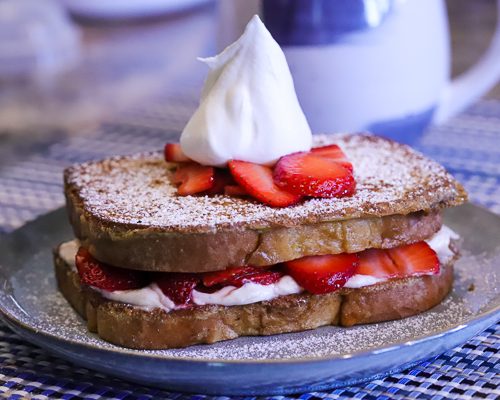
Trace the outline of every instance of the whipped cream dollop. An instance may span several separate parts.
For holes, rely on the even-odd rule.
[[[262,285],[250,282],[238,288],[233,286],[226,286],[212,293],[206,293],[195,290],[193,292],[193,302],[197,305],[205,305],[209,304],[230,306],[250,304],[273,299],[279,297],[303,292],[302,288],[291,276],[285,275],[278,282],[267,285]],[[119,291],[112,292],[93,287],[92,288],[97,291],[104,297],[111,300],[125,303],[148,310],[155,308],[160,308],[166,311],[182,308],[175,305],[161,290],[156,283],[152,283],[148,286],[140,289]],[[459,239],[459,235],[444,224],[438,232],[426,241],[438,256],[441,265],[445,265],[455,256],[450,247],[450,241]],[[359,288],[373,285],[387,280],[366,275],[355,274],[347,282],[344,288]],[[71,241],[60,246],[59,251],[60,256],[75,270],[75,256],[79,246],[79,241]]]
[[[291,74],[283,52],[256,14],[248,24],[242,36],[217,56],[201,59],[210,69],[201,96],[200,104],[183,131],[180,141],[183,152],[192,159],[204,165],[223,166],[230,160],[235,159],[261,164],[272,164],[280,157],[294,152],[310,150],[312,143],[311,130],[297,98]]]

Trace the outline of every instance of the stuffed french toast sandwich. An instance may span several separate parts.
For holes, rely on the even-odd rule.
[[[421,313],[440,303],[453,287],[453,264],[459,256],[459,235],[443,224],[442,210],[465,203],[467,196],[463,188],[442,166],[404,145],[370,134],[312,135],[295,93],[291,76],[282,51],[258,18],[253,17],[241,38],[215,57],[204,60],[210,68],[199,106],[181,134],[180,143],[167,143],[163,151],[115,157],[72,166],[64,174],[68,214],[76,239],[58,245],[54,251],[55,271],[60,292],[87,322],[88,329],[113,344],[138,349],[166,349],[227,340],[250,335],[269,335],[306,330],[328,325],[349,326],[400,319]]]

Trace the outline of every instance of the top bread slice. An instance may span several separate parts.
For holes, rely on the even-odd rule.
[[[293,235],[288,238],[286,234],[304,226],[313,231],[322,224],[337,223],[335,229],[341,229],[341,236],[348,236],[344,221],[355,220],[369,231],[373,226],[366,221],[373,221],[379,225],[390,216],[435,216],[441,208],[458,205],[466,201],[466,193],[460,184],[440,165],[406,146],[377,136],[354,134],[350,135],[320,135],[315,137],[315,146],[338,143],[353,165],[357,186],[356,193],[351,197],[327,199],[310,199],[288,208],[273,208],[246,198],[234,198],[226,196],[178,196],[170,180],[174,165],[165,162],[160,152],[118,157],[72,166],[65,171],[65,191],[70,220],[76,235],[100,261],[125,267],[150,270],[199,272],[224,269],[232,264],[251,261],[254,265],[264,265],[285,260],[261,254],[256,262],[249,259],[260,242],[262,233],[280,231],[293,247]],[[382,233],[378,234],[373,247],[384,247]],[[361,251],[354,241],[349,241],[351,249],[338,249],[344,251]],[[434,226],[425,233],[428,237],[439,228],[434,217]],[[134,243],[140,244],[140,254],[134,254]],[[228,257],[219,257],[222,252],[228,253]],[[196,261],[189,259],[195,251]],[[422,240],[422,237],[413,238],[409,241]],[[389,245],[403,244],[399,241]],[[293,256],[301,256],[300,251]]]

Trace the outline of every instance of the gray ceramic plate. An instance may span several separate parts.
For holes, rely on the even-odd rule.
[[[327,389],[351,384],[404,369],[421,360],[441,353],[461,343],[496,322],[500,315],[499,273],[500,265],[500,217],[473,205],[467,205],[447,212],[445,222],[464,237],[463,258],[456,264],[456,283],[452,294],[440,305],[421,315],[398,321],[351,328],[326,327],[306,332],[265,337],[249,337],[211,345],[195,346],[185,349],[157,351],[135,351],[111,345],[88,333],[85,325],[56,290],[52,271],[51,248],[60,242],[72,237],[63,209],[42,217],[1,240],[0,248],[0,308],[8,325],[23,338],[78,364],[129,380],[174,390],[215,394],[280,394]]]

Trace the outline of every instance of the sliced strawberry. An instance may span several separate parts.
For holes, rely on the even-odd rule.
[[[161,274],[156,274],[155,281],[165,295],[177,305],[188,305],[192,303],[192,292],[196,286],[200,283],[201,277],[196,274],[182,273],[163,273]]]
[[[211,188],[205,193],[209,195],[221,194],[225,194],[225,187],[229,185],[235,185],[234,180],[230,173],[228,169],[215,168],[214,171],[215,171],[213,184]]]
[[[326,157],[340,163],[343,166],[352,172],[353,171],[353,167],[351,163],[343,152],[337,144],[333,144],[325,146],[313,148],[311,150],[312,153]]]
[[[249,266],[239,267],[231,268],[221,271],[213,272],[204,274],[203,279],[203,283],[205,287],[222,286],[233,286],[240,287],[249,282],[257,283],[263,285],[271,284],[277,282],[283,275],[282,273],[261,268]]]
[[[214,168],[193,163],[185,163],[187,164],[179,165],[172,178],[173,182],[181,185],[178,188],[178,194],[182,196],[192,195],[206,191],[212,188],[214,180]]]
[[[226,284],[231,281],[235,278],[242,275],[248,274],[254,271],[254,267],[245,266],[247,267],[232,267],[225,270],[206,273],[203,276],[203,284],[207,287],[209,287],[217,285]]]
[[[224,189],[224,194],[230,196],[234,197],[245,196],[249,194],[240,186],[238,185],[226,185]]]
[[[358,264],[358,255],[345,253],[336,255],[310,256],[291,261],[285,263],[285,266],[290,275],[296,280],[299,285],[309,292],[315,294],[322,294],[332,292],[342,288],[350,277],[356,272]]]
[[[249,275],[245,276],[238,277],[232,280],[232,285],[237,286],[235,287],[240,287],[247,283],[253,283],[263,285],[267,285],[275,283],[280,280],[283,276],[282,272],[276,271],[263,270],[263,271]]]
[[[436,253],[424,240],[410,245],[407,245],[387,250],[389,256],[397,266],[401,277],[424,275],[425,274],[435,274],[439,273],[440,265],[438,257]]]
[[[282,157],[275,166],[273,177],[276,185],[288,191],[299,195],[317,197],[339,197],[352,195],[355,190],[355,181],[352,172],[340,163],[326,157],[310,152],[299,152]]]
[[[164,148],[164,156],[166,161],[171,162],[188,162],[192,161],[191,159],[186,156],[183,152],[181,147],[179,143],[167,143]]]
[[[108,291],[127,290],[138,289],[147,285],[147,278],[145,274],[138,271],[114,267],[100,262],[93,257],[87,249],[80,247],[76,255],[75,260],[76,266],[82,283],[86,285],[91,286]]]
[[[372,276],[378,278],[383,278],[387,279],[401,276],[398,268],[385,250],[379,249],[369,249],[359,253],[359,266],[356,272],[358,274]]]
[[[273,180],[273,174],[270,167],[265,166],[243,161],[232,160],[228,164],[231,173],[236,181],[249,195],[266,204],[273,207],[286,207],[297,203],[301,199],[300,195],[294,194],[282,189],[275,184]]]

